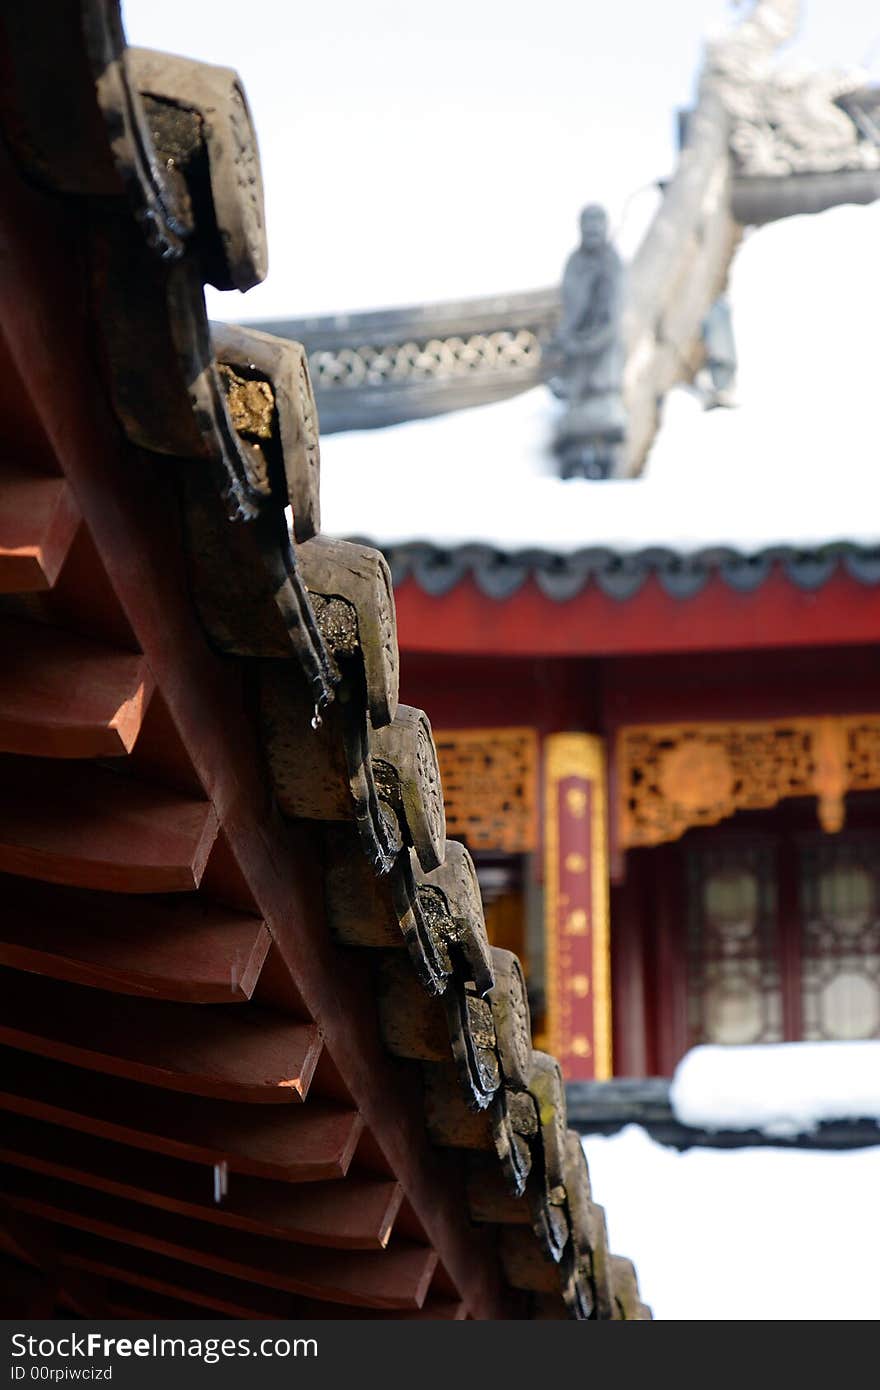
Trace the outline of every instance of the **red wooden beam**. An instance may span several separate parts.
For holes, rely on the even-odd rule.
[[[219,1203],[213,1200],[213,1174],[207,1167],[154,1153],[148,1154],[88,1134],[55,1128],[39,1121],[9,1113],[4,1116],[0,1144],[0,1162],[195,1219],[275,1239],[332,1248],[380,1250],[387,1245],[403,1194],[396,1182],[348,1175],[344,1182],[283,1183],[236,1173],[229,1181],[227,1193]]]
[[[0,511],[0,593],[33,592],[51,588],[67,555],[79,524],[79,513],[68,484],[61,478],[36,475],[7,461],[2,465],[3,483]]]
[[[390,1245],[384,1252],[348,1252],[278,1243],[239,1231],[233,1239],[210,1224],[181,1217],[16,1169],[3,1173],[4,1200],[16,1210],[42,1220],[78,1229],[114,1242],[118,1242],[257,1285],[325,1301],[379,1309],[418,1309],[424,1303],[437,1262],[436,1252],[424,1246]]]
[[[129,1245],[108,1241],[81,1230],[54,1228],[60,1240],[58,1259],[66,1287],[73,1272],[85,1271],[96,1279],[115,1317],[157,1317],[155,1295],[179,1305],[168,1307],[168,1316],[195,1316],[194,1308],[205,1309],[228,1317],[254,1319],[400,1317],[420,1316],[427,1307],[429,1300],[416,1312],[370,1310],[311,1299],[276,1290]],[[149,1291],[150,1297],[145,1299],[139,1290]],[[183,1312],[179,1306],[181,1300],[187,1306]]]
[[[0,971],[0,987],[4,1000],[0,1040],[16,1048],[84,1068],[195,1095],[269,1105],[299,1103],[305,1100],[323,1046],[316,1026],[251,1006],[226,1010],[113,995],[24,973]]]
[[[42,624],[23,622],[0,618],[0,645],[15,657],[0,673],[0,752],[39,757],[79,758],[124,755],[133,749],[154,683],[143,658]]]
[[[532,579],[504,602],[485,597],[469,575],[443,597],[430,597],[411,579],[395,590],[400,650],[456,654],[543,656],[602,656],[870,643],[880,641],[880,587],[867,586],[839,571],[815,592],[799,588],[777,570],[750,594],[733,591],[720,576],[713,576],[698,595],[684,600],[668,596],[656,576],[650,576],[637,594],[626,600],[613,599],[591,584],[570,601],[557,602],[543,595]]]
[[[218,830],[217,817],[210,803],[151,786],[90,764],[35,761],[9,757],[0,764],[6,799],[0,811],[0,868],[4,872],[66,885],[110,892],[137,893],[194,891],[198,886]]]
[[[313,1100],[302,1106],[270,1106],[208,1099],[150,1087],[105,1075],[74,1071],[53,1061],[11,1050],[2,1057],[3,1088],[0,1092],[0,1109],[194,1163],[213,1165],[225,1162],[231,1173],[245,1173],[286,1182],[310,1182],[344,1178],[364,1128],[360,1115],[349,1108]]]
[[[187,894],[161,897],[93,894],[10,876],[0,881],[4,913],[0,928],[0,964],[55,979],[120,993],[197,1004],[246,1002],[253,993],[272,941],[266,925],[260,920]]]

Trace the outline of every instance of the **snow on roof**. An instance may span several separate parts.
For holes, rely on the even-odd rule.
[[[877,1200],[880,1148],[843,1151],[812,1151],[760,1148],[727,1150],[694,1148],[682,1153],[654,1142],[639,1126],[631,1125],[612,1137],[590,1136],[584,1139],[595,1198],[606,1207],[611,1248],[625,1249],[637,1268],[642,1296],[659,1320],[875,1320],[880,1318],[880,1280],[877,1275],[876,1252],[880,1238],[880,1204]]]
[[[691,1049],[677,1066],[669,1095],[676,1118],[683,1124],[709,1130],[761,1130],[778,1138],[814,1130],[822,1121],[876,1119],[880,1125],[880,1041],[781,1043],[764,1046],[701,1046]]]
[[[793,217],[749,233],[733,265],[730,293],[740,362],[737,409],[704,411],[696,396],[681,388],[670,393],[646,474],[635,481],[560,481],[547,451],[556,405],[544,387],[496,404],[384,429],[326,436],[322,441],[322,503],[327,533],[367,537],[381,545],[423,540],[446,546],[482,542],[506,551],[536,546],[562,553],[594,545],[626,552],[662,545],[686,554],[710,546],[729,546],[749,555],[774,544],[813,547],[843,541],[868,546],[880,544],[880,277],[877,273],[880,205],[838,207],[819,215]]]

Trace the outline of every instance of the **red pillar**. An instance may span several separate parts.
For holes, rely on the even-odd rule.
[[[584,734],[552,734],[545,741],[545,895],[547,1046],[559,1059],[568,1080],[606,1079],[612,1075],[608,850],[605,748],[600,737]]]

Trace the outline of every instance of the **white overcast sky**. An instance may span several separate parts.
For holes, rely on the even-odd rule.
[[[252,5],[220,0],[123,0],[128,42],[236,67],[244,81],[256,123],[266,187],[270,258],[269,279],[246,297],[210,295],[211,316],[244,319],[371,307],[530,288],[555,281],[574,239],[577,210],[587,200],[604,201],[619,225],[630,194],[669,172],[674,156],[674,114],[692,95],[704,35],[734,14],[725,0],[453,0],[437,5],[401,0],[264,0]],[[806,22],[793,51],[824,66],[880,65],[880,14],[868,0],[808,0]],[[650,194],[629,202],[621,243],[630,246],[651,206]]]

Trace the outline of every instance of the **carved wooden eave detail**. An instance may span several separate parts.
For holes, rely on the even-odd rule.
[[[399,704],[394,719],[378,729],[374,728],[372,740],[374,772],[383,797],[393,807],[403,831],[405,840],[414,850],[421,866],[426,872],[439,868],[445,858],[446,826],[441,779],[430,721],[424,711]]]
[[[215,1166],[215,1202],[189,1192],[184,1207],[125,1199],[125,1260],[102,1270],[98,1291],[72,1277],[70,1227],[81,1229],[83,1208],[105,1215],[112,1186],[64,1182],[77,1160],[33,1142],[39,1179],[23,1161],[4,1177],[4,1248],[49,1284],[52,1303],[83,1317],[127,1310],[126,1262],[143,1301],[168,1288],[143,1279],[139,1261],[167,1261],[171,1237],[187,1247],[175,1300],[231,1316],[302,1316],[329,1303],[406,1316],[613,1316],[609,1263],[577,1136],[567,1129],[564,1088],[556,1061],[532,1050],[525,984],[517,958],[489,947],[474,867],[464,846],[446,839],[441,778],[428,715],[398,703],[398,654],[389,569],[376,551],[320,537],[317,425],[305,357],[298,345],[207,325],[204,283],[248,287],[267,265],[259,161],[243,90],[234,72],[127,49],[115,0],[71,0],[50,14],[7,5],[0,20],[4,73],[0,125],[19,169],[0,156],[13,211],[0,209],[0,242],[27,280],[4,277],[3,303],[30,336],[27,353],[4,319],[0,346],[27,386],[4,410],[10,454],[26,473],[31,404],[49,414],[44,478],[0,479],[0,502],[38,536],[24,557],[0,536],[0,637],[50,664],[80,632],[64,626],[88,581],[44,612],[75,536],[86,542],[126,649],[114,654],[125,728],[99,724],[93,749],[66,713],[80,682],[63,683],[62,718],[42,724],[17,686],[18,722],[0,708],[0,752],[12,764],[0,794],[0,866],[22,900],[12,919],[41,924],[24,942],[5,919],[0,934],[10,1011],[5,1057],[19,1143],[36,1115],[65,1128],[70,1145],[108,1135],[137,1152],[127,1178],[156,1195],[155,1161]],[[50,299],[15,221],[22,211],[42,247],[58,225],[73,234],[55,250],[69,282],[56,294],[83,350],[68,361],[48,332],[45,366],[31,345],[51,327]],[[364,1176],[353,1158],[363,1136],[387,1181],[375,1225],[364,1224]],[[465,1208],[461,1179],[470,1152],[490,1168],[496,1202]],[[87,893],[90,957],[73,964],[65,905]],[[232,1238],[217,1225],[234,1225],[242,1182],[272,1186]],[[177,967],[144,970],[161,926]],[[117,1243],[118,1229],[87,1218],[90,1244]],[[45,548],[41,529],[47,488],[60,516]],[[388,1242],[405,1190],[410,1209],[406,1239]],[[455,1159],[425,1152],[425,1131],[438,1146],[466,1152]],[[200,942],[188,957],[177,924]],[[145,705],[150,733],[137,742]],[[627,1316],[646,1316],[632,1297]],[[66,438],[64,408],[77,426]]]
[[[6,139],[27,176],[59,195],[82,199],[98,354],[115,413],[130,443],[150,453],[190,461],[181,485],[189,494],[188,517],[195,589],[217,563],[217,540],[228,516],[242,523],[234,543],[249,593],[272,596],[274,615],[263,614],[263,638],[298,658],[317,706],[329,703],[337,677],[298,572],[285,521],[289,485],[262,443],[235,426],[227,402],[227,384],[213,351],[204,304],[204,281],[246,288],[264,277],[266,265],[265,224],[256,140],[243,92],[234,72],[165,55],[128,50],[117,5],[86,0],[66,8],[35,42],[31,22],[13,6],[2,20],[9,76],[2,102]],[[210,613],[204,613],[220,644],[241,649],[241,615]]]
[[[374,729],[384,728],[395,719],[398,708],[399,670],[395,603],[390,570],[383,556],[373,548],[318,536],[299,547],[298,555],[302,572],[326,642],[337,660],[344,664],[356,657],[364,685],[371,724]]]
[[[155,148],[166,169],[180,168],[189,182],[199,182],[199,235],[202,242],[202,268],[205,281],[220,289],[245,291],[264,280],[269,269],[262,174],[253,122],[242,83],[235,71],[156,51],[128,47],[124,58],[141,98]]]
[[[624,726],[618,731],[616,747],[620,844],[624,848],[657,845],[679,839],[688,829],[714,825],[740,811],[770,809],[787,797],[815,796],[819,823],[828,834],[841,830],[845,820],[845,797],[848,792],[880,788],[880,714],[867,715],[808,717],[770,721]]]

